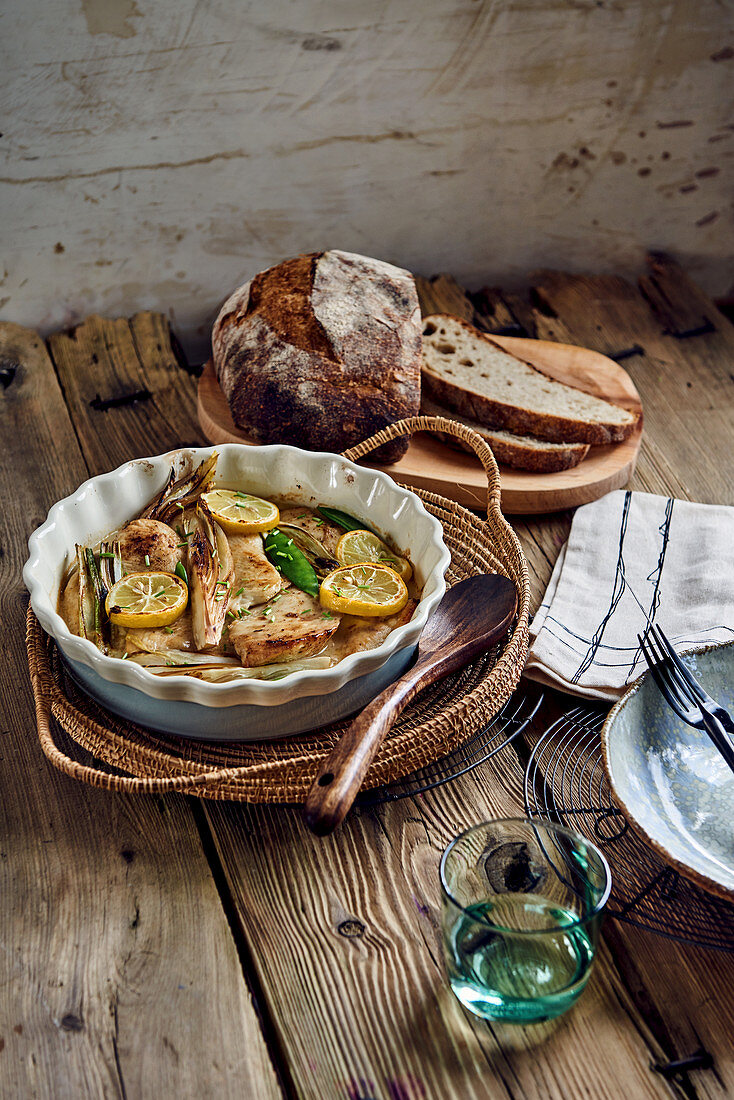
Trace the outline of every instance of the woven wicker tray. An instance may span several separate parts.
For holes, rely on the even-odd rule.
[[[71,777],[105,789],[151,793],[181,791],[204,798],[256,802],[301,802],[308,792],[321,760],[329,754],[348,722],[335,723],[308,734],[265,743],[223,743],[197,742],[164,736],[116,719],[81,692],[66,673],[54,642],[44,633],[29,607],[27,621],[27,650],[41,746],[49,761]],[[499,475],[492,453],[478,434],[443,418],[413,417],[393,425],[344,453],[355,462],[391,438],[437,428],[468,443],[476,451],[488,478],[486,522],[448,499],[420,490],[414,490],[442,526],[452,561],[446,576],[448,585],[475,574],[498,572],[512,578],[518,590],[518,617],[499,654],[488,654],[424,692],[406,709],[378,754],[366,777],[365,788],[395,781],[441,758],[486,725],[498,712],[517,686],[526,657],[529,604],[529,583],[527,565],[518,540],[501,513]]]

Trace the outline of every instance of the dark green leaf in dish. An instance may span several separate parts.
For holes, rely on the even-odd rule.
[[[279,528],[280,532],[292,539],[295,544],[302,552],[314,569],[318,576],[322,578],[339,567],[340,563],[329,555],[324,545],[315,538],[308,532],[296,526],[284,523],[280,523]]]
[[[289,536],[281,532],[278,528],[274,528],[265,535],[264,544],[265,552],[272,564],[289,580],[297,587],[317,599],[319,592],[319,584],[316,572],[306,557]]]
[[[318,506],[317,511],[320,515],[348,531],[353,530],[367,530],[374,534],[378,534],[364,522],[338,509],[324,506]]]

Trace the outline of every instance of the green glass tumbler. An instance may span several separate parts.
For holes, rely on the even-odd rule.
[[[568,1010],[577,1000],[588,981],[596,951],[602,915],[612,884],[607,860],[593,844],[572,831],[548,821],[517,818],[488,821],[463,832],[445,850],[440,865],[443,947],[450,986],[461,1003],[476,1015],[489,1019],[523,1024],[548,1020]]]

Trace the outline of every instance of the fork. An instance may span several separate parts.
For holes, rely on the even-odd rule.
[[[733,772],[734,770],[734,741],[729,737],[734,731],[734,723],[726,710],[707,694],[675,652],[670,642],[661,629],[651,624],[643,635],[638,635],[639,644],[655,683],[673,710],[687,723],[706,732]]]

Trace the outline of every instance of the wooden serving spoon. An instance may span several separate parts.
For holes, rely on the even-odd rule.
[[[305,819],[310,829],[318,835],[326,835],[341,823],[354,802],[369,767],[384,739],[403,709],[421,689],[460,668],[501,639],[508,629],[516,612],[516,591],[513,582],[501,575],[482,575],[466,579],[448,590],[423,630],[418,647],[417,659],[409,671],[379,694],[353,721],[322,765],[305,802]]]

